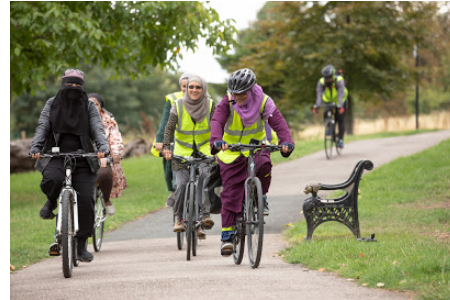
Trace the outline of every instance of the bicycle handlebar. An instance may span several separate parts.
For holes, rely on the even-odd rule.
[[[82,153],[72,152],[68,152],[66,153],[61,153],[45,154],[40,154],[40,157],[43,158],[63,157],[76,157],[74,158],[80,157],[84,158],[89,157],[98,157],[98,154],[96,153]],[[27,156],[31,158],[33,156],[30,154]]]
[[[172,153],[172,158],[179,160],[185,160],[191,164],[205,162],[210,163],[215,161],[215,157],[209,157],[211,156],[202,155],[204,156],[199,158],[197,157],[187,156],[173,155]]]
[[[282,149],[282,145],[275,145],[257,144],[259,145],[251,144],[244,144],[239,143],[235,144],[231,144],[228,146],[228,150],[232,151],[251,150],[261,149],[271,151],[269,152],[273,152],[278,151]]]

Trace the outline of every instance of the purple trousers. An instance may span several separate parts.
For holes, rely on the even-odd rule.
[[[220,169],[223,185],[223,190],[221,194],[222,206],[221,212],[222,224],[222,228],[230,227],[235,225],[237,220],[242,216],[242,205],[245,196],[244,193],[245,191],[244,186],[247,175],[247,157],[241,156],[231,164],[225,164],[220,161]],[[272,166],[269,153],[264,151],[261,156],[259,150],[255,156],[255,164],[257,167],[257,171],[256,175],[260,179],[262,187],[262,193],[265,194],[268,192],[271,180],[271,170]]]

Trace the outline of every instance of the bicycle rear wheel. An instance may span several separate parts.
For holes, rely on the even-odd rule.
[[[325,151],[327,159],[331,159],[332,157],[332,150],[334,139],[333,132],[334,134],[334,127],[331,121],[327,121],[325,125],[325,129],[324,142]]]
[[[194,185],[195,184],[191,183],[188,186],[188,193],[189,197],[187,203],[186,202],[186,207],[187,225],[186,231],[187,247],[187,260],[190,260],[191,254],[191,247],[192,247],[194,243],[193,238],[193,231],[195,227],[193,222],[194,216],[193,218],[194,212],[194,202],[195,192]]]
[[[93,241],[94,251],[99,252],[101,248],[104,230],[105,212],[104,208],[103,207],[103,197],[102,193],[99,189],[97,192],[97,196],[95,206],[95,217],[93,235],[92,239]]]
[[[264,205],[262,197],[262,189],[260,180],[257,178],[253,178],[249,183],[247,187],[248,189],[248,204],[247,208],[248,214],[248,218],[246,226],[247,231],[248,243],[248,253],[250,264],[252,268],[257,268],[259,265],[262,253],[264,232]]]
[[[236,230],[235,235],[233,241],[233,257],[234,263],[238,265],[242,262],[244,254],[245,240],[245,225],[244,225],[246,220],[245,217],[245,209],[243,209],[243,213],[244,217],[238,220],[236,226]]]
[[[65,278],[70,278],[72,275],[74,252],[74,247],[75,243],[74,239],[73,212],[72,206],[73,196],[70,191],[65,191],[62,196],[62,234],[62,253],[63,269],[63,273]]]

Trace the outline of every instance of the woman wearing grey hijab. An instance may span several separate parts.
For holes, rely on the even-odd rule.
[[[160,152],[163,146],[164,132],[167,122],[169,118],[170,111],[175,100],[182,98],[187,88],[188,79],[192,74],[185,72],[179,78],[179,84],[181,91],[176,92],[166,95],[165,98],[166,103],[154,142],[151,151],[154,156],[160,157]],[[166,207],[174,205],[175,200],[174,187],[175,185],[171,161],[167,160],[163,156],[163,167],[165,179],[168,190],[170,193],[166,201]]]
[[[164,157],[170,161],[172,153],[170,149],[170,143],[175,139],[173,153],[177,155],[186,156],[197,156],[201,153],[208,156],[212,156],[210,150],[209,141],[211,128],[210,123],[214,113],[215,105],[207,91],[207,85],[204,79],[197,75],[191,75],[188,80],[188,88],[183,98],[176,100],[171,109],[169,119],[164,132]],[[174,213],[177,217],[177,221],[174,227],[174,232],[181,232],[185,231],[184,225],[181,221],[181,217],[183,208],[183,202],[186,186],[189,180],[189,172],[186,166],[182,163],[178,161],[173,161],[172,166],[175,173],[177,185],[175,193],[175,198]],[[211,229],[214,223],[209,214],[210,203],[202,199],[202,189],[197,189],[197,195],[202,212],[202,221],[204,229]],[[199,188],[203,186],[203,180],[207,177],[209,168],[202,165],[198,184]],[[201,226],[199,228],[198,235],[200,239],[205,238],[205,234]]]

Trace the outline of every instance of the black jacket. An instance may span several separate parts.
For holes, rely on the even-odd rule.
[[[50,113],[51,107],[54,97],[47,101],[41,113],[32,143],[30,153],[51,153],[52,147],[55,147],[60,139],[60,134],[53,132],[50,120]],[[89,99],[88,105],[90,128],[90,137],[84,136],[80,136],[82,147],[85,152],[105,152],[106,156],[109,152],[109,144],[106,138],[100,114],[94,102]],[[90,168],[93,173],[96,173],[99,168],[99,161],[95,158],[87,158]],[[50,158],[45,158],[36,161],[35,168],[41,172],[50,160]]]

